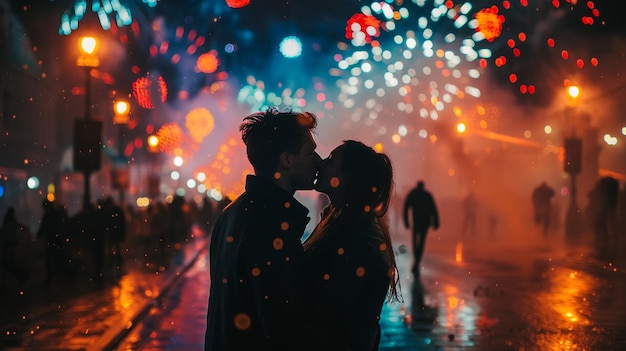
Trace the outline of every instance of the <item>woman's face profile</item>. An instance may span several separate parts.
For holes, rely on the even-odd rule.
[[[341,170],[343,155],[343,148],[340,146],[333,150],[327,158],[323,160],[319,173],[318,180],[315,189],[320,192],[324,193],[331,197],[333,196],[342,185],[343,177]]]

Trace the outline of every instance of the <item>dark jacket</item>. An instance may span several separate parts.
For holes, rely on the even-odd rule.
[[[403,220],[406,228],[409,228],[408,214],[410,208],[412,213],[413,232],[421,232],[432,226],[437,230],[439,226],[439,217],[436,205],[433,197],[430,192],[425,190],[416,188],[409,193],[404,203],[403,216]]]
[[[300,282],[303,253],[300,239],[309,220],[308,209],[298,202],[293,196],[269,181],[255,176],[248,176],[246,180],[246,191],[225,209],[217,220],[212,235],[210,247],[210,266],[211,282],[205,342],[205,350],[217,351],[238,350],[301,350],[297,344],[300,339]]]
[[[380,339],[379,317],[389,288],[389,272],[391,265],[386,259],[380,244],[384,244],[383,234],[371,218],[334,226],[312,247],[305,252],[305,276],[303,297],[308,308],[309,322],[311,324],[310,333],[316,336],[312,349],[321,350],[352,350],[367,351],[378,350]]]

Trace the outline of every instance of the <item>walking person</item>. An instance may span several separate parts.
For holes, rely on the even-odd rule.
[[[45,199],[42,204],[44,212],[41,221],[40,226],[37,232],[37,240],[43,240],[45,246],[44,251],[45,273],[44,284],[50,284],[52,280],[59,273],[63,273],[70,277],[73,277],[73,272],[70,268],[68,255],[65,241],[68,236],[67,219],[64,212],[55,206],[55,203]]]
[[[474,195],[471,190],[462,200],[462,204],[464,216],[463,225],[463,237],[471,240],[475,239],[476,235],[477,219],[477,208],[478,204]]]
[[[409,215],[409,211],[411,212],[412,228],[412,244],[413,248],[414,262],[411,270],[415,275],[419,275],[419,268],[423,255],[429,228],[433,227],[436,231],[439,227],[439,217],[437,207],[434,199],[431,193],[425,189],[424,182],[420,180],[415,188],[410,191],[404,203],[403,218],[405,228],[410,229]]]
[[[308,341],[310,350],[378,350],[381,334],[379,322],[381,310],[386,299],[393,300],[398,298],[397,286],[398,274],[387,219],[393,184],[393,173],[391,163],[388,157],[357,141],[348,140],[333,150],[328,158],[323,161],[315,189],[329,196],[330,204],[323,209],[321,221],[303,245],[305,252],[303,297],[308,326],[308,334],[314,338]]]
[[[552,211],[552,206],[551,199],[555,196],[555,192],[552,188],[548,186],[546,182],[542,182],[538,187],[533,190],[532,197],[534,212],[534,217],[535,223],[542,226],[544,238],[547,238],[551,223]]]
[[[210,269],[211,281],[205,341],[205,350],[215,351],[244,350],[303,350],[300,313],[301,305],[300,279],[304,252],[300,241],[309,220],[308,209],[293,197],[296,190],[309,190],[313,188],[315,177],[321,158],[315,151],[316,144],[311,133],[317,122],[316,116],[310,113],[280,112],[274,108],[245,117],[240,127],[248,158],[256,174],[247,176],[244,192],[221,212],[213,229],[210,246]]]

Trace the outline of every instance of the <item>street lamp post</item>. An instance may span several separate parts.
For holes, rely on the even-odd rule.
[[[160,141],[158,135],[150,135],[147,139],[147,146],[148,152],[150,156],[150,168],[156,167],[158,165],[159,153],[159,147]],[[160,177],[160,171],[156,171],[153,169],[149,172],[148,179],[148,192],[151,198],[155,198],[159,195]]]
[[[85,68],[85,106],[84,119],[76,121],[74,129],[74,165],[75,169],[82,171],[84,175],[84,194],[83,201],[84,205],[88,204],[91,198],[90,189],[90,177],[92,172],[97,171],[100,167],[100,157],[102,124],[98,121],[92,121],[91,110],[91,84],[90,80],[91,70],[99,66],[99,59],[96,54],[97,42],[94,37],[82,37],[79,41],[80,54],[76,62],[77,66]]]
[[[572,121],[572,110],[579,100],[581,92],[579,87],[573,85],[567,87],[568,104],[566,116],[572,124],[570,135],[565,137],[564,143],[565,153],[564,168],[570,177],[570,201],[566,216],[565,235],[567,240],[572,243],[576,242],[581,238],[582,232],[582,217],[577,202],[577,188],[576,179],[577,175],[581,173],[582,169],[582,139],[576,135],[576,121]]]
[[[124,126],[128,124],[130,109],[130,104],[126,101],[121,100],[114,103],[114,113],[113,123],[118,125],[118,154],[121,158],[125,158],[124,155],[123,134]],[[113,184],[118,188],[120,205],[124,208],[125,206],[125,191],[128,186],[129,179],[128,168],[126,167],[117,170],[114,174],[115,178]]]

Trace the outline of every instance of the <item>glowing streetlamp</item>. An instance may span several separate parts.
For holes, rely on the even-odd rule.
[[[582,217],[577,204],[577,191],[576,176],[582,172],[582,139],[576,136],[575,125],[577,121],[572,121],[572,109],[579,103],[579,99],[581,95],[581,90],[579,86],[571,85],[566,88],[567,98],[567,110],[566,117],[572,125],[571,136],[566,136],[564,142],[565,153],[564,170],[569,174],[571,183],[570,188],[570,201],[566,216],[565,235],[569,241],[577,241],[580,237],[582,233]]]
[[[119,100],[114,103],[113,110],[114,110],[113,123],[118,125],[118,155],[121,160],[125,160],[124,151],[123,134],[124,126],[129,122],[130,105],[127,101]],[[125,191],[129,186],[129,179],[130,177],[128,167],[124,166],[125,167],[114,168],[112,171],[112,183],[113,187],[118,189],[119,193],[119,201],[123,208],[125,205]]]
[[[151,162],[153,168],[158,162],[160,140],[157,135],[150,135],[147,139],[147,148],[151,156],[152,161]],[[156,172],[153,170],[148,176],[148,191],[151,197],[156,197],[159,195],[160,179],[160,172]]]
[[[128,102],[124,101],[118,101],[114,103],[114,113],[115,111],[113,122],[115,124],[127,124],[129,119],[130,105]]]
[[[101,147],[102,123],[99,121],[92,121],[91,116],[91,87],[90,80],[91,70],[99,66],[99,59],[96,53],[98,45],[97,40],[93,37],[85,36],[80,38],[79,43],[80,54],[77,59],[76,66],[85,68],[85,106],[84,119],[75,121],[74,130],[74,168],[83,172],[84,176],[84,206],[90,202],[90,177],[91,173],[100,169],[101,157]]]

